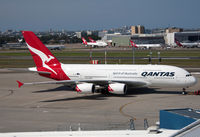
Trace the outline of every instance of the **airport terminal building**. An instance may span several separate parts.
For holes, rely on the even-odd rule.
[[[136,34],[130,35],[112,34],[105,34],[103,38],[102,36],[102,40],[112,42],[110,45],[115,46],[130,46],[130,40],[132,40],[137,44],[160,44],[164,46],[170,46],[172,47],[177,46],[175,42],[175,38],[176,39],[180,42],[185,42],[192,43],[197,42],[195,43],[200,43],[200,31],[181,32],[177,32],[167,31],[163,33],[147,34]]]

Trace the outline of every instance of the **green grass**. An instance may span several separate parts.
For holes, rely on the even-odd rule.
[[[11,67],[20,68],[31,67],[35,66],[35,65],[32,59],[0,59],[0,68],[13,68]],[[167,65],[172,65],[182,67],[200,67],[200,61],[199,59],[185,60],[164,60],[164,58],[160,64]],[[89,60],[59,60],[63,63],[70,64],[89,64]],[[132,60],[107,60],[107,64],[132,64]],[[144,60],[139,59],[135,60],[135,64],[149,64],[148,60]],[[158,64],[158,60],[154,59],[156,60],[152,60],[152,64]],[[101,63],[104,64],[104,60],[102,60]]]
[[[160,56],[167,57],[200,57],[200,50],[162,50],[164,51],[160,51]],[[64,50],[65,51],[54,51],[52,52],[56,57],[67,56],[71,56],[69,57],[76,56],[81,56],[85,57],[90,55],[89,51],[81,51],[77,52]],[[130,50],[123,50],[119,51],[119,50],[117,51],[107,51],[107,56],[109,57],[113,57],[117,56],[122,57],[131,57],[132,55],[132,51]],[[0,52],[0,57],[3,56],[31,56],[29,52],[27,51],[21,51],[19,52],[13,51],[9,52]],[[149,55],[150,51],[146,50],[136,50],[135,53],[135,57],[145,57]],[[102,52],[93,51],[92,54],[95,57],[104,57],[105,54],[103,50]],[[159,51],[152,51],[152,55],[153,57],[157,57],[158,56],[157,53]]]
[[[30,58],[18,59],[14,57],[25,56],[31,56],[28,50],[20,51],[16,50],[13,50],[9,51],[0,51],[0,68],[24,67],[30,67],[35,66],[34,62],[33,62],[32,58]],[[62,62],[68,64],[89,64],[89,56],[89,51],[82,51],[76,52],[78,51],[72,51],[65,50],[61,51],[52,51],[55,56]],[[160,56],[163,57],[200,57],[200,50],[195,50],[191,49],[189,50],[162,50]],[[200,61],[199,59],[181,60],[173,59],[166,60],[168,59],[163,59],[161,63],[161,64],[172,65],[183,67],[200,67]],[[107,51],[107,57],[132,57],[132,50],[130,49],[128,50],[119,50],[111,52],[112,51]],[[122,60],[115,59],[117,60],[107,60],[108,65],[109,64],[132,64],[132,60]],[[147,57],[149,54],[149,50],[136,50],[135,53],[135,57]],[[78,57],[76,56],[83,57],[88,57],[82,60],[77,60],[59,59],[59,57],[68,57],[66,56],[73,57]],[[92,55],[95,60],[95,57],[100,57],[104,58],[104,51],[93,51]],[[149,64],[148,60],[137,59],[135,62],[137,64]],[[157,52],[159,51],[153,50],[152,53],[152,57],[158,57]],[[158,60],[157,59],[153,60],[152,59],[152,64],[158,64]],[[101,60],[102,65],[104,62],[104,60]]]

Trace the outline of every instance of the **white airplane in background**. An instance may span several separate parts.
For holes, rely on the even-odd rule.
[[[175,37],[175,43],[180,47],[188,48],[192,48],[199,47],[200,45],[200,43],[196,42],[191,43],[193,42],[179,42]]]
[[[83,44],[87,46],[98,47],[106,47],[107,45],[107,43],[103,41],[94,41],[94,40],[90,38],[90,41],[93,41],[91,42],[87,42],[85,38],[83,36],[82,38]]]
[[[160,48],[161,46],[161,44],[136,44],[131,40],[130,40],[132,47],[134,44],[134,47],[140,48],[144,48],[148,49],[153,48]]]
[[[90,93],[99,92],[103,90],[115,94],[126,94],[127,88],[132,87],[175,87],[186,88],[193,85],[197,82],[195,77],[185,70],[181,68],[173,66],[163,65],[116,65],[100,64],[96,65],[86,64],[63,64],[59,62],[56,58],[45,46],[33,32],[29,31],[22,31],[25,40],[27,45],[37,67],[28,68],[29,71],[37,72],[39,75],[56,80],[54,81],[50,81],[27,83],[23,83],[17,80],[19,88],[23,85],[42,84],[62,84],[74,87],[77,92],[82,93]]]

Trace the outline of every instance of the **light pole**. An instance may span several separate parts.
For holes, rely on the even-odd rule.
[[[134,64],[135,64],[135,60],[134,53],[134,46],[132,46],[132,48],[133,60],[132,59],[133,63]]]
[[[134,52],[136,46],[137,49],[137,45],[131,40],[130,41],[132,48],[132,60],[134,65],[135,63],[135,58],[134,54],[135,50]]]
[[[152,64],[152,52],[150,50],[149,57],[149,63]]]
[[[157,52],[158,56],[158,64],[162,63],[161,62],[160,52]]]
[[[107,64],[107,47],[106,45],[105,52],[105,64]]]
[[[92,46],[90,46],[90,63],[92,60]]]

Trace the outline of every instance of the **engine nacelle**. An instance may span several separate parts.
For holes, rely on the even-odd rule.
[[[95,92],[95,85],[91,83],[80,83],[82,84],[77,84],[75,89],[78,93],[83,94],[90,94]]]
[[[126,94],[127,90],[127,88],[126,84],[120,83],[115,83],[113,84],[109,84],[108,87],[108,91],[109,93],[118,94]]]

